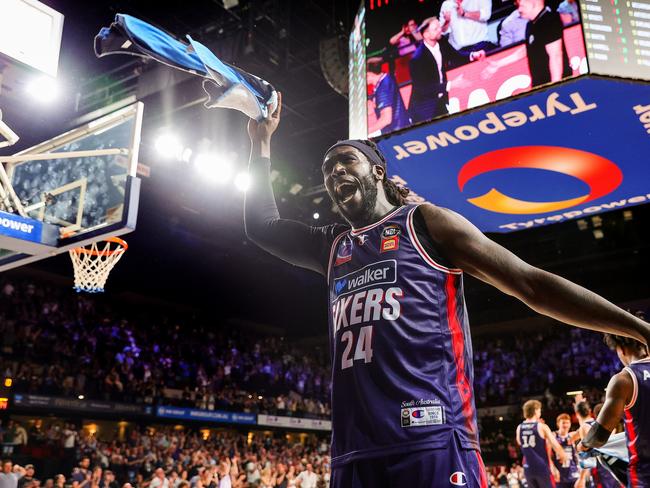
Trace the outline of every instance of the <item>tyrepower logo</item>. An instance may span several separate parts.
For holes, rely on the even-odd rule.
[[[619,167],[611,161],[593,153],[576,149],[556,146],[520,146],[492,151],[471,160],[463,166],[458,175],[458,185],[461,192],[465,189],[466,184],[474,178],[503,170],[520,169],[532,169],[553,172],[575,178],[588,187],[588,191],[577,197],[568,198],[549,187],[549,201],[526,200],[512,197],[493,187],[487,192],[479,196],[466,199],[473,205],[492,212],[507,214],[537,214],[558,211],[598,199],[616,190],[623,181],[623,174]],[[517,181],[517,185],[525,189],[527,185],[540,185],[535,181]]]
[[[397,267],[396,260],[385,260],[368,265],[358,270],[335,279],[334,284],[334,289],[337,296],[338,297],[369,287],[385,284],[391,284],[396,282],[397,272]]]

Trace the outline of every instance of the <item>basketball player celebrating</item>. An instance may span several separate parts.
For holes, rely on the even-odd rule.
[[[628,488],[650,488],[650,359],[646,346],[633,339],[609,334],[605,334],[605,340],[608,346],[617,352],[618,357],[624,366],[623,370],[611,378],[606,391],[606,399],[597,419],[581,442],[585,449],[603,446],[609,438],[611,433],[623,417],[629,456],[628,475]]]
[[[577,462],[577,454],[572,436],[569,431],[571,426],[571,418],[567,413],[562,413],[557,417],[556,422],[558,430],[554,434],[557,441],[567,455],[567,459],[562,463],[557,456],[553,456],[553,461],[559,473],[560,477],[559,482],[555,485],[559,488],[584,488],[585,484],[586,472],[581,474]]]
[[[569,457],[563,448],[558,442],[548,426],[541,421],[541,403],[537,400],[528,400],[523,406],[524,421],[516,428],[516,440],[521,449],[523,456],[524,475],[529,488],[555,488],[556,480],[560,475],[550,461],[550,448],[555,452],[555,456],[563,466],[568,463]]]
[[[524,301],[535,310],[573,325],[634,336],[640,340],[650,337],[650,328],[646,323],[583,288],[527,264],[486,237],[459,214],[433,205],[406,205],[407,190],[398,188],[387,176],[385,160],[374,144],[368,141],[340,141],[326,152],[322,167],[325,188],[348,224],[313,227],[279,217],[270,182],[270,140],[280,121],[281,100],[275,113],[263,122],[249,121],[248,131],[252,142],[249,172],[257,190],[246,195],[245,222],[248,238],[284,261],[321,273],[327,280],[329,291],[329,328],[332,359],[332,488],[382,487],[487,486],[485,471],[481,460],[472,385],[473,369],[469,326],[463,294],[463,270]]]

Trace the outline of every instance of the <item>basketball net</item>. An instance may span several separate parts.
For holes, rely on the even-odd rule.
[[[110,272],[123,255],[128,248],[127,243],[122,239],[115,237],[109,237],[104,240],[92,243],[86,246],[68,250],[73,264],[74,274],[75,290],[79,292],[98,293],[104,291],[104,287]]]

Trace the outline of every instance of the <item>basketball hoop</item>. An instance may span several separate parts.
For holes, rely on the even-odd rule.
[[[104,287],[110,272],[128,248],[127,242],[117,237],[109,237],[101,241],[94,242],[86,246],[68,250],[73,264],[74,272],[75,290],[79,292],[98,293],[104,291]]]

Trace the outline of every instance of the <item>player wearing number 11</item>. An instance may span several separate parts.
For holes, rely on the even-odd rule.
[[[249,121],[248,129],[252,144],[249,170],[254,188],[246,194],[245,221],[247,236],[267,251],[288,262],[319,273],[327,278],[330,341],[332,362],[332,488],[374,488],[487,487],[487,481],[480,455],[472,382],[473,376],[471,339],[463,292],[463,270],[518,298],[537,311],[571,324],[598,330],[612,330],[647,341],[650,336],[649,325],[594,294],[559,277],[530,266],[480,233],[473,225],[454,212],[430,204],[410,205],[405,202],[406,191],[388,179],[385,159],[374,144],[368,141],[341,141],[327,150],[321,167],[326,190],[347,223],[315,227],[279,217],[270,180],[270,140],[280,121],[281,101],[274,115],[262,122]]]

